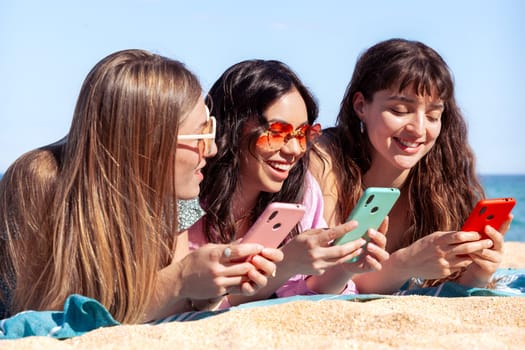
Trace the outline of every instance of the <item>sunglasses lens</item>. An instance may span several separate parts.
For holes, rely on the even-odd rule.
[[[198,148],[199,158],[201,159],[204,157],[207,152],[207,148],[206,141],[205,139],[199,139],[198,142]]]
[[[204,127],[202,131],[202,134],[208,134],[212,133],[213,125],[212,119],[209,119]]]
[[[256,143],[256,147],[269,150],[276,150],[281,148],[284,143],[284,137],[280,134],[274,134],[267,132],[266,133],[260,136],[259,137]]]
[[[322,133],[322,128],[320,124],[315,124],[310,127],[308,131],[308,141],[311,142],[315,141]]]
[[[308,136],[310,126],[308,125],[303,125],[303,126],[296,130],[295,133],[295,137],[298,141],[302,150],[305,150],[307,145],[307,134]]]
[[[296,138],[303,152],[306,149],[308,142],[313,142],[321,133],[321,127],[319,123],[312,126],[308,125],[304,125],[295,130],[294,130],[292,125],[279,122],[274,122],[269,126],[268,130],[259,137],[256,143],[257,147],[273,151],[280,149],[292,138]]]

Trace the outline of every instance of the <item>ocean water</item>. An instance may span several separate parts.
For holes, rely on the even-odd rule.
[[[481,180],[486,193],[487,198],[513,197],[518,201],[512,212],[514,217],[511,227],[505,236],[505,241],[516,241],[525,242],[525,175],[481,175]],[[0,179],[4,175],[0,173]]]
[[[525,175],[482,175],[481,180],[486,193],[486,198],[514,197],[516,200],[516,204],[512,212],[514,217],[510,229],[505,235],[505,241],[518,241],[525,242]]]

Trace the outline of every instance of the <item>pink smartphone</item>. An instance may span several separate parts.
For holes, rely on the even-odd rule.
[[[494,198],[490,199],[484,199],[479,201],[474,208],[465,222],[460,231],[474,231],[479,233],[484,236],[486,236],[483,231],[486,225],[490,225],[497,230],[499,230],[504,221],[505,221],[516,203],[515,198]]]
[[[277,248],[289,233],[299,222],[302,218],[305,212],[305,207],[301,204],[274,202],[269,204],[244,236],[241,243],[258,243],[266,247]]]

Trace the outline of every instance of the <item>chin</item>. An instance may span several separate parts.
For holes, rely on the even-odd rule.
[[[271,193],[276,193],[280,191],[281,191],[282,187],[283,187],[283,183],[280,183],[276,184],[268,184],[265,186],[263,187],[266,188],[262,191],[266,192]]]
[[[421,160],[423,158],[419,158],[417,159],[394,159],[392,163],[393,166],[400,170],[409,170],[416,166]]]
[[[186,200],[193,199],[199,196],[200,192],[200,190],[198,187],[196,190],[192,191],[188,191],[188,189],[184,190],[186,191],[177,192],[177,198],[181,200]]]

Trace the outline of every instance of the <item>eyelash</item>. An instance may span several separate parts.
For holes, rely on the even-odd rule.
[[[391,112],[398,115],[403,115],[408,113],[409,112],[400,111],[393,108],[391,108]]]
[[[390,109],[392,113],[398,115],[402,116],[411,113],[408,111],[400,111],[393,108]],[[432,117],[431,115],[427,115],[427,117],[430,121],[434,122],[438,122],[440,119],[440,117]]]

